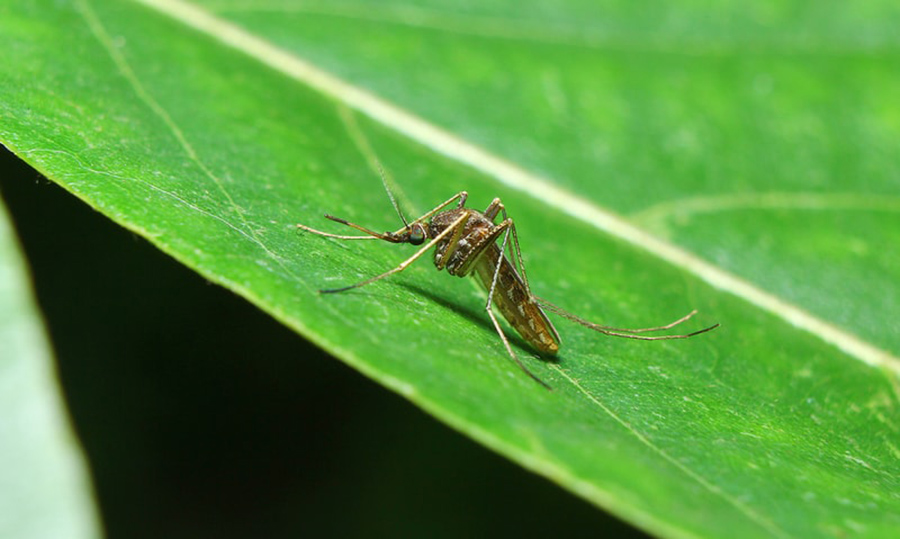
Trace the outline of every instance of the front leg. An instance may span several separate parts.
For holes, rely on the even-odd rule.
[[[470,217],[471,213],[467,211],[441,234],[447,234],[452,227],[452,235],[447,241],[446,247],[442,249],[440,245],[437,246],[437,251],[440,255],[440,259],[436,256],[435,261],[435,265],[438,271],[443,270],[458,248],[460,240]]]
[[[502,214],[504,220],[507,219],[505,208],[500,198],[494,198],[493,200],[486,209],[483,213],[489,220],[494,221],[498,214]]]

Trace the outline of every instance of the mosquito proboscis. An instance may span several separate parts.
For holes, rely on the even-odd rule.
[[[515,225],[499,198],[495,198],[483,212],[465,207],[467,192],[460,192],[413,221],[406,220],[385,180],[384,173],[381,169],[383,183],[393,206],[404,225],[396,231],[380,233],[338,217],[325,214],[326,218],[358,230],[365,235],[341,235],[324,232],[299,223],[298,228],[322,236],[345,240],[365,240],[378,239],[394,243],[407,243],[420,247],[414,254],[392,269],[354,284],[340,288],[320,290],[321,294],[338,293],[368,285],[404,270],[428,251],[434,247],[434,263],[438,271],[446,269],[449,274],[462,277],[474,274],[487,293],[485,309],[509,356],[525,374],[547,389],[552,388],[530,371],[517,357],[492,308],[493,304],[526,342],[544,354],[555,355],[559,350],[561,339],[543,309],[606,335],[639,340],[668,340],[689,338],[715,329],[719,323],[686,334],[646,335],[650,333],[668,330],[685,322],[696,314],[696,310],[668,324],[649,328],[627,329],[596,324],[579,317],[533,294],[527,278]],[[506,256],[509,248],[513,261]],[[499,215],[502,219],[500,223],[495,222]]]

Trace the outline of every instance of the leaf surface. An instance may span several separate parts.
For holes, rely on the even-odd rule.
[[[209,279],[235,290],[311,340],[462,432],[643,528],[667,537],[883,536],[900,526],[896,357],[899,336],[887,321],[897,308],[897,254],[879,246],[898,240],[897,172],[889,157],[898,143],[895,55],[885,21],[896,20],[894,8],[873,2],[838,14],[730,6],[701,19],[698,12],[610,10],[604,19],[591,4],[566,3],[549,13],[536,4],[433,4],[414,9],[390,4],[208,3],[216,18],[178,2],[76,2],[71,6],[36,0],[1,8],[0,35],[9,56],[0,78],[1,141],[48,177]],[[647,343],[606,338],[573,324],[558,322],[564,346],[557,363],[534,359],[522,341],[511,339],[521,358],[555,390],[544,391],[511,363],[483,310],[484,296],[472,285],[434,271],[426,259],[387,281],[342,294],[321,296],[316,290],[346,285],[385,271],[413,253],[413,248],[372,242],[347,243],[297,232],[295,222],[346,234],[325,212],[383,231],[399,227],[378,179],[373,154],[389,169],[407,213],[423,212],[463,189],[478,209],[500,195],[517,225],[532,289],[585,319],[622,326],[657,325],[699,307],[700,323],[722,322],[721,330],[687,341]],[[664,237],[704,257],[709,267],[734,271],[782,303],[762,310],[751,293],[714,288],[704,273],[660,254]],[[838,328],[837,337],[796,328],[777,306],[796,304]],[[856,333],[883,364],[876,369],[832,344]],[[359,86],[394,104],[375,121],[357,112]],[[358,87],[313,79],[317,69],[340,75]],[[454,136],[414,129],[419,117]],[[550,180],[513,184],[534,170]],[[514,165],[514,174],[487,174],[506,163]],[[853,30],[873,20],[864,41]],[[456,151],[454,140],[478,151]]]

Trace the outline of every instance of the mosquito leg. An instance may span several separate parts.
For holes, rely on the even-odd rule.
[[[495,198],[485,211],[485,215],[492,219],[500,214],[505,222],[509,221],[509,226],[512,236],[512,260],[517,270],[521,272],[521,277],[525,286],[526,291],[529,297],[529,300],[536,303],[536,299],[531,292],[522,256],[515,224],[508,217],[505,207],[499,198]]]
[[[434,208],[425,214],[414,220],[414,222],[420,222],[427,219],[455,201],[458,200],[460,201],[458,205],[460,208],[464,205],[468,195],[466,191],[461,191],[449,199]]]
[[[502,203],[500,198],[494,198],[493,200],[485,210],[483,213],[485,217],[492,221],[502,211],[504,220],[507,218],[504,205]]]
[[[498,197],[489,206],[485,212],[485,216],[490,212],[493,219],[498,213],[503,216],[504,222],[509,222],[508,234],[512,235],[512,245],[511,249],[513,262],[521,274],[521,278],[530,302],[545,307],[550,311],[576,322],[584,326],[609,335],[633,338],[643,340],[659,340],[676,339],[689,337],[715,329],[719,324],[714,325],[685,335],[678,335],[642,337],[634,334],[667,330],[688,320],[696,314],[696,310],[675,321],[665,325],[656,327],[631,329],[598,325],[583,319],[545,300],[534,295],[531,291],[515,225],[507,216],[505,208]],[[502,245],[506,246],[506,237]],[[502,247],[501,253],[505,252]]]
[[[356,284],[336,289],[321,290],[320,293],[335,293],[361,287],[402,271],[420,257],[427,251],[455,230],[468,216],[463,214],[443,231],[422,247],[408,259],[404,261],[396,267],[386,272]]]
[[[619,328],[607,328],[614,331],[623,331],[631,333],[636,333],[653,332],[666,330],[681,324],[696,315],[698,311],[695,309],[679,319],[662,326],[647,328],[640,328],[623,330]]]
[[[508,217],[505,207],[500,198],[495,198],[484,212],[484,215],[491,220],[495,219],[497,215],[501,215],[503,220],[499,226],[508,227],[512,229],[513,245],[513,250],[516,252],[512,258],[514,267],[522,273],[521,277],[523,278],[526,290],[531,297],[530,290],[522,261],[521,251],[519,247],[517,232],[514,223]],[[505,253],[501,249],[501,255]],[[508,221],[508,225],[504,224]]]
[[[521,277],[527,293],[530,302],[537,303],[538,299],[533,294],[530,289],[530,286],[521,251],[518,238],[517,231],[514,224],[511,227],[511,233],[513,242],[512,249],[514,252],[513,258],[521,273]]]
[[[497,318],[492,309],[493,299],[503,258],[502,254],[505,250],[510,233],[511,220],[507,219],[499,226],[505,226],[507,229],[500,249],[501,255],[495,268],[491,285],[488,293],[488,297],[485,309],[489,316],[509,355],[524,373],[548,390],[553,390],[550,386],[530,371],[518,358],[513,350],[509,341],[502,329]]]
[[[444,249],[440,260],[436,260],[435,264],[438,271],[442,271],[456,250],[465,228],[466,224],[471,214],[465,213],[462,217],[458,225],[452,225],[455,229],[452,236],[448,241],[447,247]]]
[[[552,303],[547,300],[534,296],[540,305],[555,313],[592,329],[598,330],[607,330],[616,332],[631,333],[639,333],[659,331],[669,329],[678,325],[692,318],[698,312],[694,310],[681,318],[665,325],[647,328],[622,328],[596,324],[581,318]]]
[[[661,331],[670,329],[688,320],[696,314],[696,310],[673,322],[662,326],[646,328],[629,329],[598,325],[583,319],[545,300],[534,295],[531,291],[515,225],[512,220],[508,219],[505,207],[499,198],[495,198],[485,211],[485,215],[492,219],[500,213],[504,220],[500,227],[508,222],[508,229],[501,248],[501,254],[505,252],[508,236],[512,235],[512,244],[511,249],[513,262],[521,274],[521,278],[530,302],[546,307],[550,311],[576,322],[584,326],[608,335],[645,340],[664,340],[686,338],[715,329],[718,324],[684,335],[652,336],[641,336],[632,334]],[[496,282],[496,273],[493,288]]]
[[[685,316],[671,323],[661,326],[649,328],[639,328],[635,329],[619,328],[596,324],[581,318],[541,298],[534,296],[535,300],[542,306],[548,310],[556,314],[573,321],[583,326],[607,335],[642,340],[667,340],[685,338],[710,331],[718,327],[720,324],[715,324],[697,331],[686,334],[655,336],[643,336],[635,334],[641,333],[659,331],[670,329],[686,321],[695,315],[697,311],[695,310],[689,313]]]
[[[527,368],[518,358],[512,349],[510,344],[500,325],[496,316],[490,308],[488,308],[487,312],[509,355],[522,371],[532,379],[548,390],[552,391],[552,387],[538,377]]]
[[[606,335],[631,339],[638,340],[654,341],[659,340],[665,340],[686,339],[713,330],[721,325],[717,323],[713,325],[687,334],[649,336],[645,335],[639,335],[606,330],[596,330]]]

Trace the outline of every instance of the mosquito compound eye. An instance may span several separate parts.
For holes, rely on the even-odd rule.
[[[426,237],[424,229],[420,226],[415,226],[411,229],[408,242],[413,245],[420,245],[425,241]]]

